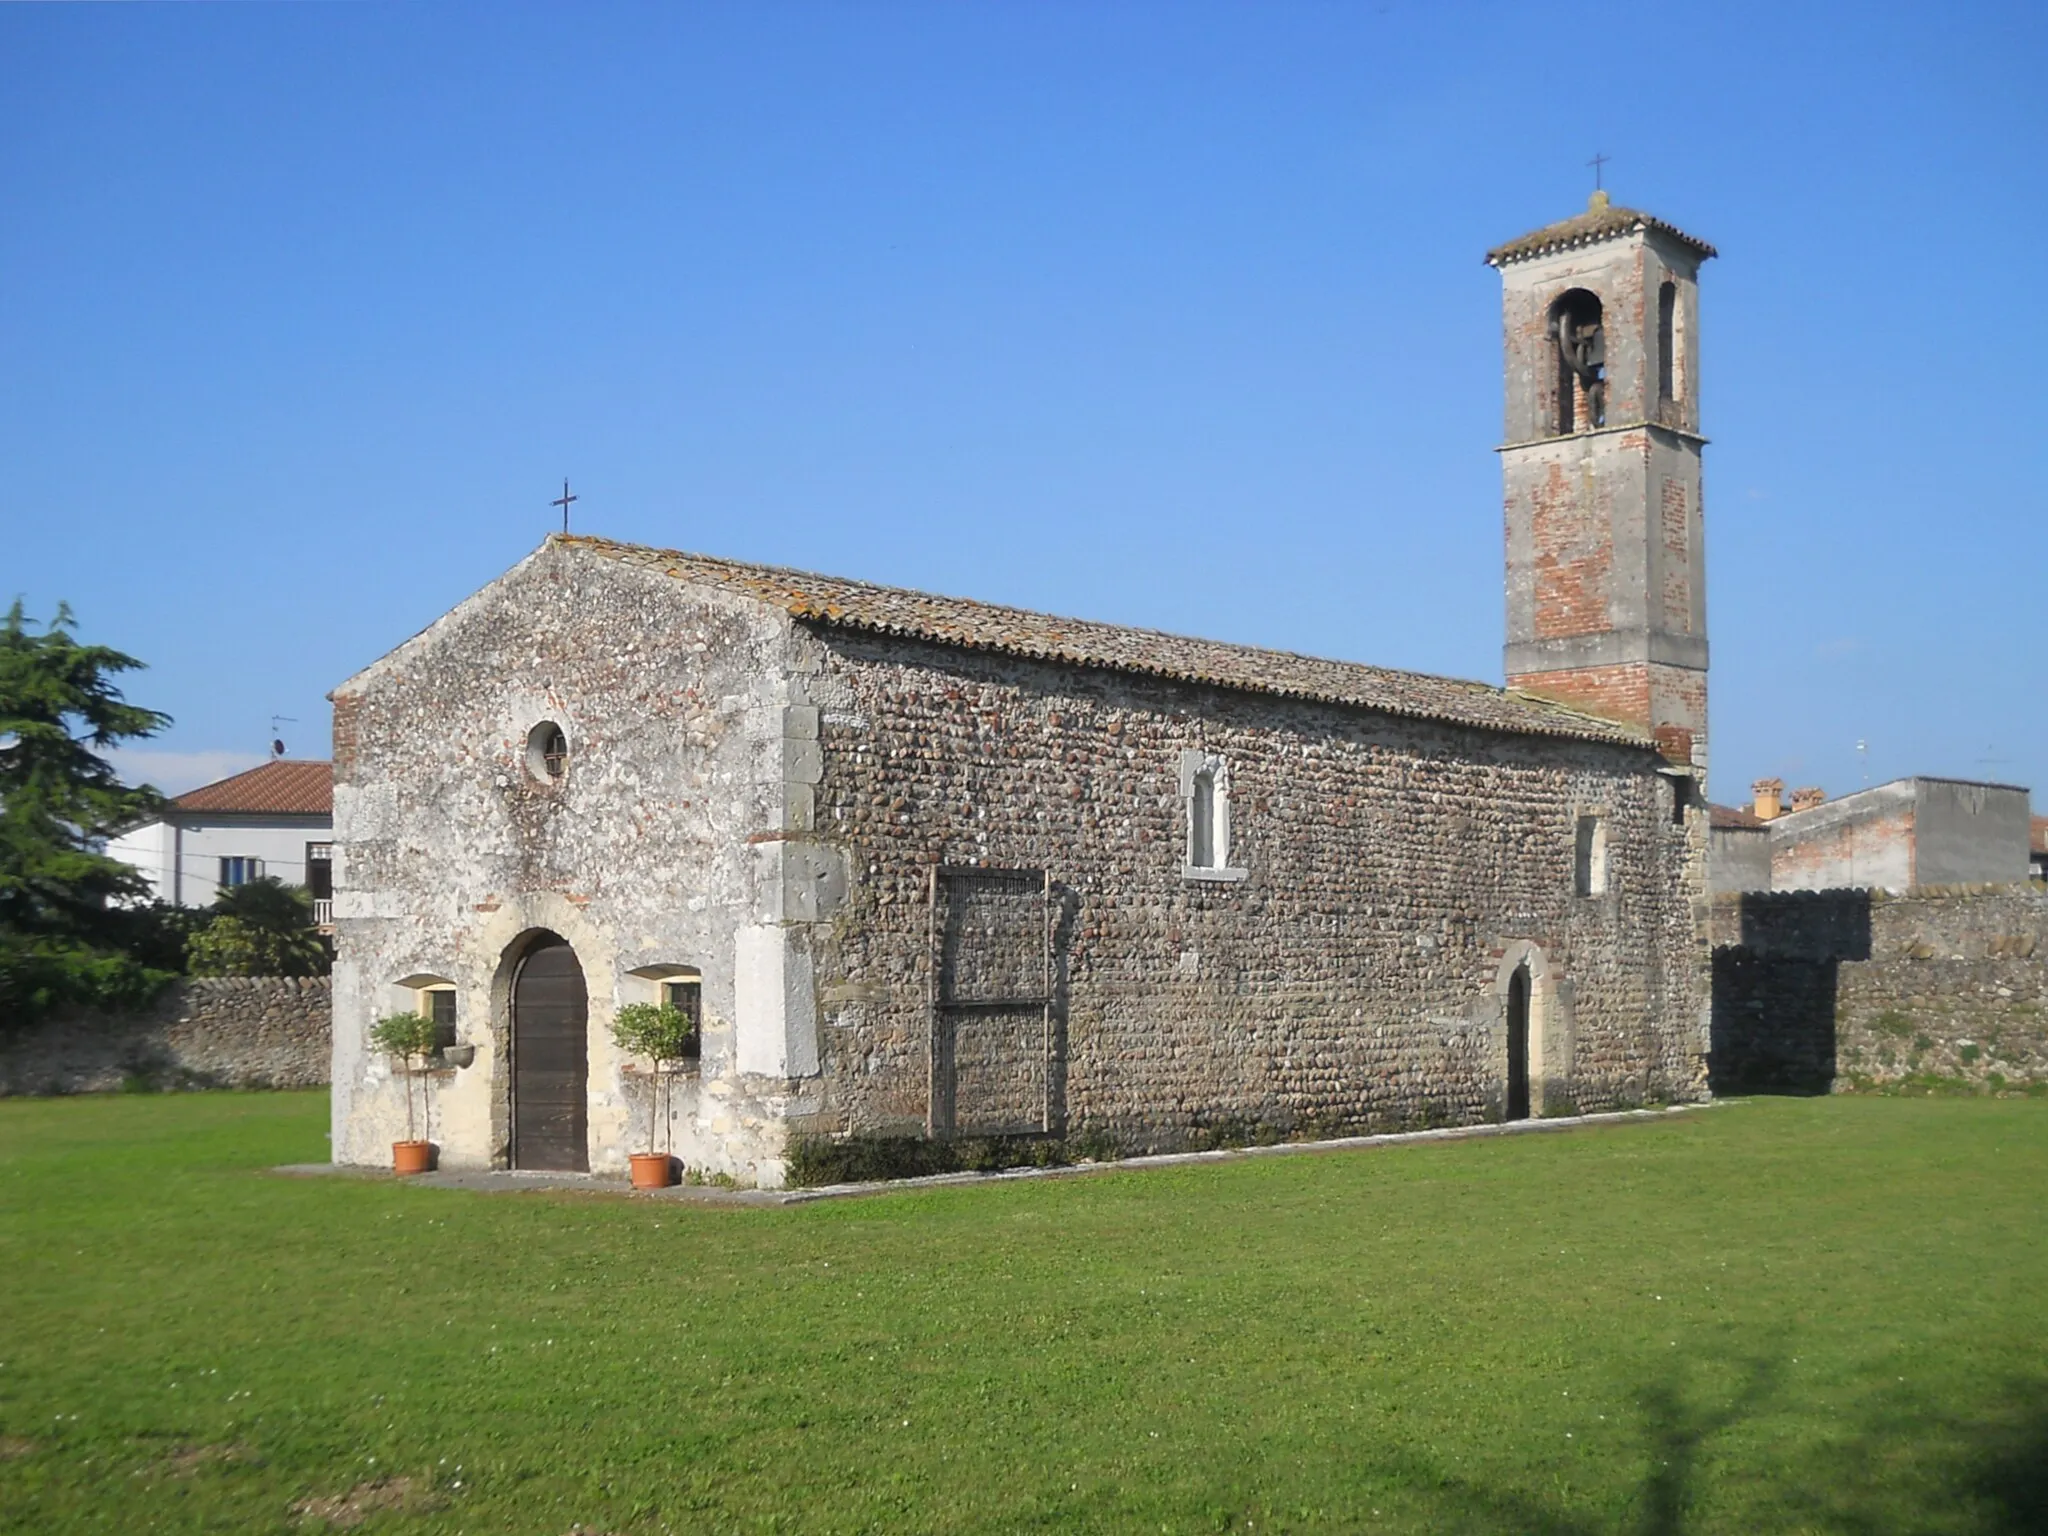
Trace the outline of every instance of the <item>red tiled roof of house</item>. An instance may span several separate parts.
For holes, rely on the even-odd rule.
[[[309,815],[332,816],[332,764],[328,761],[276,760],[174,797],[171,804],[177,811],[240,814]]]
[[[1709,803],[1710,828],[1762,829],[1767,827],[1767,823],[1750,811],[1741,808]]]

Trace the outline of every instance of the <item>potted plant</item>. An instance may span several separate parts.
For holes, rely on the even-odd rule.
[[[695,1030],[694,1021],[673,1003],[634,1003],[619,1008],[613,1027],[613,1038],[623,1051],[650,1059],[654,1070],[654,1111],[660,1122],[663,1150],[630,1154],[633,1187],[642,1189],[667,1187],[675,1181],[671,1122],[673,1078],[677,1065],[687,1058]]]
[[[400,1176],[427,1172],[431,1163],[431,1141],[419,1136],[413,1110],[413,1081],[420,1080],[421,1120],[426,1120],[429,1110],[426,1072],[437,1043],[437,1026],[431,1018],[415,1012],[396,1014],[380,1019],[373,1025],[370,1036],[372,1043],[398,1060],[406,1080],[408,1140],[393,1143],[394,1172]]]

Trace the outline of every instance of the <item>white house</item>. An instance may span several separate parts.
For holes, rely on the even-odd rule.
[[[190,908],[211,905],[219,890],[267,875],[311,889],[317,923],[325,927],[331,920],[332,870],[332,771],[328,761],[276,760],[173,798],[164,817],[131,828],[108,842],[107,853],[135,867],[148,879],[158,900]]]

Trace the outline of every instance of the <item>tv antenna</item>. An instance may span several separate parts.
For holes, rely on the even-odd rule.
[[[297,718],[274,715],[271,718],[271,727],[273,738],[271,744],[272,760],[283,759],[286,748],[281,736],[281,725],[285,723],[298,723]]]

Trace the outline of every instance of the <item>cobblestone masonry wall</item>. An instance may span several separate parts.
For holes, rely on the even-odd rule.
[[[1704,814],[1673,824],[1670,787],[1645,751],[1483,732],[826,630],[816,636],[809,691],[822,712],[816,835],[846,848],[853,887],[819,955],[824,1094],[816,1129],[914,1130],[923,1127],[931,1073],[929,885],[933,863],[1048,868],[1057,887],[1053,1123],[1150,1147],[1174,1146],[1216,1127],[1379,1128],[1475,1122],[1500,1114],[1506,1073],[1505,988],[1514,963],[1527,954],[1536,975],[1542,1108],[1552,1112],[1696,1097],[1704,1090],[1704,969],[1691,890],[1703,890]],[[1232,880],[1186,878],[1180,764],[1189,751],[1220,761],[1228,786]],[[1574,819],[1584,812],[1608,817],[1611,867],[1605,895],[1573,896]]]
[[[1712,1070],[1716,1089],[1779,1088],[1812,1091],[1901,1082],[1918,1076],[1954,1079],[1993,1089],[2048,1082],[2048,888],[2037,885],[1927,887],[1903,897],[1863,891],[1748,893],[1716,898],[1713,919],[1715,989]]]
[[[0,1037],[0,1095],[103,1092],[137,1081],[163,1088],[319,1086],[329,1081],[331,993],[328,977],[312,978],[203,978],[173,984],[149,1011],[133,1015],[78,1014],[54,1019],[23,1035]]]

